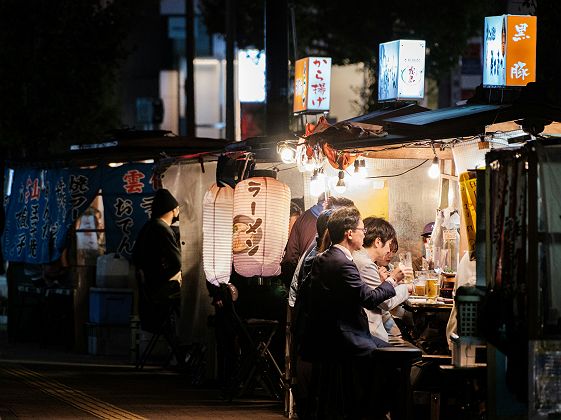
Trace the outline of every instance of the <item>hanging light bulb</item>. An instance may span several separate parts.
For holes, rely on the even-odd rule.
[[[341,194],[345,192],[346,190],[346,186],[344,180],[344,171],[342,170],[340,170],[338,174],[338,181],[334,188],[336,193]]]
[[[315,197],[319,196],[321,193],[325,192],[325,176],[322,170],[314,170],[313,174],[310,181],[310,194]]]
[[[365,159],[360,159],[359,162],[359,174],[360,178],[365,179],[367,175],[366,163]]]
[[[433,159],[432,163],[428,171],[428,174],[430,178],[434,179],[438,178],[440,174],[439,161],[438,157],[435,155]]]
[[[280,155],[282,162],[287,164],[294,163],[296,159],[296,150],[284,142],[283,144],[279,145],[277,150]]]
[[[316,163],[314,158],[312,157],[307,157],[304,164],[304,169],[309,172],[312,172],[316,166]]]
[[[354,170],[352,176],[353,178],[357,178],[361,176],[360,169],[360,161],[359,159],[355,159],[354,164]]]

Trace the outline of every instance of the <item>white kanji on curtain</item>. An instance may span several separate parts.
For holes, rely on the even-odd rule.
[[[231,274],[232,260],[232,226],[234,203],[234,189],[228,186],[219,187],[214,183],[206,193],[203,199],[203,266],[207,281],[217,286],[222,283],[228,283]]]
[[[288,226],[290,214],[290,205],[291,195],[290,188],[285,184],[273,178],[267,177],[257,177],[247,179],[238,183],[235,188],[234,197],[233,238],[232,242],[234,266],[237,273],[245,277],[259,276],[268,277],[280,274],[280,264],[288,237]]]

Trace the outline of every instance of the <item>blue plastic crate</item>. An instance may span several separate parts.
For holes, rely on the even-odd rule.
[[[102,288],[90,288],[89,303],[89,321],[96,324],[115,325],[126,325],[130,323],[130,319],[132,307],[133,293],[132,289]]]

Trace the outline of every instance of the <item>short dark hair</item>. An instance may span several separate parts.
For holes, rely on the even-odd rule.
[[[291,200],[290,209],[290,216],[294,216],[294,215],[298,216],[302,214],[302,210],[298,204],[296,202],[292,201]]]
[[[316,223],[316,228],[318,236],[321,239],[324,235],[327,229],[328,223],[329,218],[330,218],[334,211],[333,209],[329,209],[322,211],[318,217]]]
[[[344,235],[347,230],[356,229],[361,218],[360,213],[357,208],[353,206],[354,207],[342,207],[334,211],[328,221],[328,230],[332,244],[338,244],[344,239]]]
[[[326,208],[327,209],[335,209],[343,207],[349,207],[354,206],[354,202],[351,200],[347,198],[343,197],[337,197],[331,196],[327,199]]]
[[[364,238],[363,247],[371,247],[374,242],[379,237],[384,244],[389,240],[392,240],[397,243],[395,230],[391,224],[385,220],[381,218],[373,217],[369,217],[364,220],[364,224],[367,231]]]
[[[397,253],[397,252],[399,248],[397,237],[395,237],[390,244],[390,252],[395,253],[393,254]]]

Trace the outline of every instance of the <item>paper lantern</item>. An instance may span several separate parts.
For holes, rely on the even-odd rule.
[[[288,227],[290,215],[290,201],[291,197],[290,188],[285,184],[273,178],[267,177],[255,177],[242,181],[235,186],[234,198],[233,243],[232,241],[234,265],[236,272],[245,277],[260,276],[266,277],[278,275],[281,271],[280,264],[288,237]]]
[[[203,199],[203,266],[206,277],[209,282],[217,286],[221,283],[228,283],[231,274],[232,258],[232,225],[234,202],[234,189],[228,186],[222,187],[213,184],[206,193]]]

